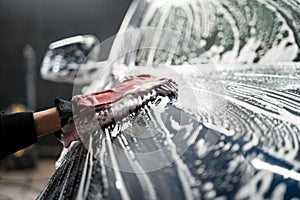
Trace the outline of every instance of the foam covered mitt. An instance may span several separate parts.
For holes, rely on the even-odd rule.
[[[177,85],[172,79],[164,78],[159,79],[150,75],[143,74],[133,77],[129,77],[122,82],[114,88],[91,94],[87,95],[78,95],[73,97],[72,100],[74,107],[74,118],[76,119],[76,123],[84,123],[95,118],[97,119],[101,127],[104,127],[110,124],[118,121],[127,116],[132,112],[146,104],[150,101],[155,100],[159,96],[168,96],[173,99],[177,97]]]
[[[172,79],[164,78],[159,79],[150,75],[143,74],[133,77],[129,77],[114,88],[86,95],[77,95],[72,98],[73,117],[69,116],[70,104],[61,100],[57,100],[56,105],[59,111],[61,118],[63,130],[62,138],[65,147],[68,147],[73,140],[77,140],[79,139],[74,126],[69,126],[75,121],[77,130],[79,128],[80,133],[84,132],[88,133],[100,127],[104,128],[115,122],[119,121],[133,112],[147,104],[150,101],[154,101],[159,96],[167,96],[171,99],[177,99],[177,84]],[[57,136],[60,133],[56,133]]]

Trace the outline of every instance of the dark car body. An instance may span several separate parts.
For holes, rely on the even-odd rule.
[[[101,81],[96,79],[83,91],[87,93],[108,88],[117,84],[125,72],[142,69],[149,72],[162,66],[171,70],[187,82],[187,90],[192,92],[187,94],[179,88],[179,97],[182,104],[171,103],[154,105],[139,111],[133,116],[129,116],[119,128],[99,129],[92,133],[93,137],[86,142],[74,142],[61,158],[57,168],[49,182],[37,199],[203,199],[296,199],[300,197],[300,139],[299,135],[300,125],[299,61],[300,29],[300,5],[298,1],[225,0],[145,1],[133,1],[114,41],[106,70],[102,70]]]

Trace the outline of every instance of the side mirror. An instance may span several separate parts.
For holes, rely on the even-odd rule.
[[[96,37],[92,35],[82,35],[68,38],[54,42],[50,44],[43,60],[41,70],[41,77],[44,79],[56,82],[60,82],[69,83],[73,84],[76,78],[76,84],[87,84],[91,82],[90,74],[94,73],[97,69],[97,65],[96,62],[98,61],[100,53],[100,43]],[[79,71],[79,66],[81,68]]]

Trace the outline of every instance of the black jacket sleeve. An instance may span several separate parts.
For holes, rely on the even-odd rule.
[[[15,152],[31,145],[37,142],[37,137],[35,129],[33,114],[32,112],[21,112],[23,113],[7,114],[0,113],[0,159],[2,159],[6,156]]]

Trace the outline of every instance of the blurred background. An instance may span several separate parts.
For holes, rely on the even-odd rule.
[[[42,0],[28,0],[24,1],[14,0],[2,0],[0,3],[0,24],[1,28],[0,35],[0,58],[1,62],[0,69],[0,91],[1,97],[0,106],[0,110],[9,111],[22,109],[19,104],[24,105],[26,109],[41,110],[53,106],[53,98],[58,97],[70,100],[72,92],[72,85],[54,83],[41,79],[39,72],[41,64],[49,43],[65,38],[82,34],[94,34],[101,42],[117,32],[122,20],[131,0],[112,0],[108,1],[100,0],[90,0],[86,1],[74,0],[54,0],[50,1]],[[29,62],[31,62],[26,54],[33,51],[35,55],[33,58],[35,67],[34,74],[31,79],[35,79],[35,97],[30,97],[27,101],[26,86],[26,68]],[[41,139],[38,145],[57,145],[58,143],[54,137],[50,136]],[[45,155],[48,151],[42,151],[41,154],[47,156],[54,156],[52,155]],[[34,105],[28,105],[28,101],[35,101]]]
[[[73,85],[54,83],[41,79],[40,74],[41,63],[46,52],[48,46],[51,42],[76,35],[87,34],[95,35],[101,42],[117,32],[131,0],[89,0],[85,1],[79,0],[28,0],[24,1],[14,0],[0,0],[0,59],[1,63],[0,68],[0,110],[7,112],[15,112],[29,110],[35,111],[45,109],[53,106],[53,98],[58,97],[66,99],[71,99]],[[0,176],[0,199],[15,199],[19,196],[9,196],[9,194],[20,194],[16,191],[21,191],[20,195],[24,189],[16,189],[16,187],[31,187],[35,188],[32,192],[39,192],[41,187],[47,182],[54,169],[54,163],[60,153],[62,146],[53,135],[49,135],[39,140],[38,144],[28,150],[17,153],[0,162],[0,169],[2,170]],[[26,172],[8,172],[12,169],[21,169]],[[28,66],[32,67],[30,74],[28,74]],[[27,78],[31,83],[26,87]],[[28,181],[30,176],[32,178],[30,184]],[[38,158],[44,158],[41,162]]]

